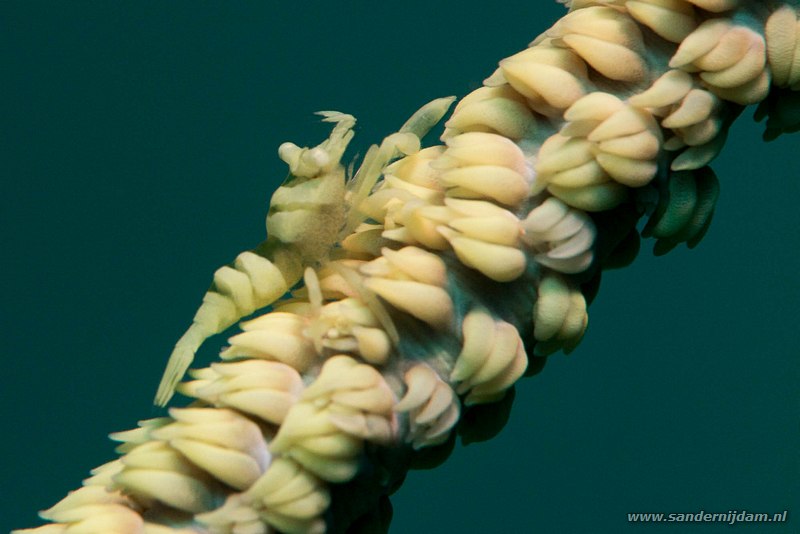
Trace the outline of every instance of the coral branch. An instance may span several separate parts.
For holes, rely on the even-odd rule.
[[[434,100],[366,154],[357,170],[343,159],[356,119],[340,112],[321,113],[332,126],[330,136],[313,148],[284,143],[278,150],[290,173],[270,202],[265,243],[218,270],[189,330],[175,347],[155,400],[164,405],[176,390],[192,400],[190,405],[116,435],[120,458],[95,470],[83,487],[40,515],[53,524],[17,533],[289,533],[344,532],[397,487],[411,465],[430,454],[446,455],[457,434],[468,436],[480,423],[464,415],[472,406],[508,403],[516,381],[539,370],[552,353],[574,351],[586,334],[589,304],[603,271],[629,262],[638,250],[639,236],[656,238],[655,253],[662,254],[682,243],[694,248],[709,228],[718,196],[718,180],[710,168],[742,106],[761,102],[773,133],[797,127],[780,103],[798,86],[796,67],[800,49],[796,7],[732,1],[608,1],[571,1],[569,13],[520,52],[502,60],[483,86],[463,98],[445,120],[441,143],[423,148],[422,139],[444,116],[452,99]],[[255,312],[219,355],[224,362],[190,371],[191,379],[178,385],[203,340]]]

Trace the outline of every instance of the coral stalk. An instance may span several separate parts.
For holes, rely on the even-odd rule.
[[[330,138],[312,149],[283,144],[280,152],[291,174],[272,199],[266,243],[219,270],[190,330],[176,348],[156,400],[165,404],[203,339],[267,305],[273,309],[246,322],[221,355],[226,362],[194,371],[178,391],[197,400],[188,408],[172,408],[169,418],[145,421],[137,429],[116,436],[122,458],[98,470],[85,486],[42,516],[56,523],[39,531],[200,532],[338,532],[365,510],[344,510],[335,493],[339,484],[363,485],[382,495],[393,491],[419,448],[435,447],[469,431],[470,421],[458,417],[472,405],[498,403],[523,374],[536,372],[551,353],[575,350],[589,325],[587,309],[602,270],[627,264],[639,245],[638,219],[646,219],[641,235],[655,237],[657,254],[686,243],[693,248],[709,228],[717,196],[717,179],[707,164],[716,156],[741,105],[763,101],[774,132],[795,126],[773,111],[777,95],[796,86],[791,67],[768,98],[771,62],[786,62],[785,26],[797,27],[785,7],[698,1],[667,6],[685,28],[676,33],[651,12],[658,2],[573,2],[570,13],[523,51],[504,60],[483,86],[460,101],[446,122],[441,144],[421,149],[419,141],[447,110],[449,99],[434,100],[368,153],[348,183],[341,157],[352,135],[353,117],[335,112],[323,115],[334,125]],[[778,34],[780,50],[769,53]]]

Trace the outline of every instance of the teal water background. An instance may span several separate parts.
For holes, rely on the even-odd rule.
[[[328,134],[311,113],[330,108],[358,116],[357,147],[381,140],[427,100],[450,94],[463,95],[480,85],[499,59],[519,50],[563,13],[563,7],[545,0],[503,3],[409,1],[378,9],[374,3],[270,2],[42,2],[33,0],[0,2],[2,233],[2,346],[3,356],[0,531],[37,524],[35,512],[56,502],[98,465],[114,457],[106,433],[132,427],[137,420],[161,414],[150,403],[170,349],[191,318],[214,270],[263,238],[265,210],[272,190],[286,175],[275,149],[284,140],[313,145]],[[394,499],[393,533],[441,533],[800,532],[798,385],[800,381],[797,311],[800,301],[799,136],[765,144],[746,110],[715,167],[723,190],[712,228],[700,247],[653,259],[648,243],[633,266],[606,274],[590,313],[590,329],[574,355],[552,357],[542,373],[519,384],[513,414],[505,430],[492,441],[458,449],[443,466],[428,472],[412,472]],[[788,525],[628,525],[628,512],[725,512],[732,509],[771,512],[790,509]],[[211,360],[223,339],[204,348],[201,361]]]

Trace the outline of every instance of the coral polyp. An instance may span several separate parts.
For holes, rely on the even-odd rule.
[[[796,5],[677,0],[570,2],[568,13],[523,50],[501,60],[482,85],[454,104],[452,96],[431,100],[354,163],[345,159],[357,120],[337,111],[320,112],[330,131],[327,138],[305,147],[286,142],[278,150],[289,175],[273,195],[266,218],[267,239],[218,269],[197,313],[170,358],[154,401],[165,406],[177,390],[191,402],[115,435],[120,457],[95,469],[81,488],[41,515],[52,524],[20,532],[307,533],[387,528],[388,517],[378,512],[412,467],[441,463],[457,439],[467,442],[492,437],[508,414],[516,381],[539,372],[547,359],[580,349],[602,272],[630,264],[644,238],[654,238],[659,256],[683,245],[694,248],[709,230],[719,194],[718,178],[710,167],[744,105],[759,103],[773,135],[794,130],[798,125],[780,107],[800,85],[794,66],[800,56],[800,31]],[[220,353],[221,362],[190,370],[196,351],[208,338],[245,319]]]

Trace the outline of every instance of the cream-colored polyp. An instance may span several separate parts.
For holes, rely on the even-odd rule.
[[[388,494],[402,474],[414,450],[448,443],[469,421],[461,415],[473,405],[500,401],[537,358],[574,350],[588,330],[588,306],[602,270],[627,264],[637,252],[640,237],[655,237],[658,255],[684,243],[693,248],[709,228],[720,187],[710,167],[742,105],[774,99],[800,85],[797,6],[730,0],[575,0],[564,18],[519,52],[501,60],[494,74],[456,105],[438,144],[423,148],[421,139],[443,118],[453,98],[438,99],[424,106],[394,133],[367,151],[358,170],[341,161],[353,133],[355,118],[335,111],[321,114],[333,127],[328,139],[309,149],[285,142],[278,151],[291,173],[271,199],[266,242],[217,271],[188,332],[177,342],[156,399],[160,405],[168,401],[203,340],[255,312],[221,352],[222,362],[195,371],[176,389],[193,403],[114,435],[121,457],[94,470],[82,487],[40,515],[54,524],[22,532],[51,533],[233,534],[320,533],[338,519],[335,498],[365,499],[374,507],[376,496]]]

